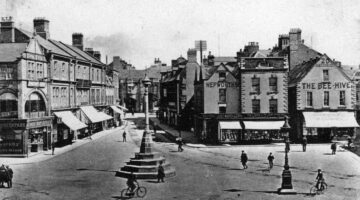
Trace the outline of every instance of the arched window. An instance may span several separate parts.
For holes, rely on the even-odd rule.
[[[28,118],[41,117],[45,115],[45,103],[41,96],[40,95],[36,93],[32,93],[29,97],[25,104],[25,109],[26,117]]]
[[[17,113],[18,107],[17,102],[17,98],[14,94],[10,93],[4,93],[0,95],[0,117],[3,118],[10,117],[12,118],[17,117]]]

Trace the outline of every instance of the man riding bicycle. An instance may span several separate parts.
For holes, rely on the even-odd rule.
[[[127,185],[130,189],[131,190],[131,194],[134,194],[134,191],[137,186],[136,187],[136,183],[138,186],[138,183],[134,174],[133,173],[132,171],[131,173],[127,180]]]
[[[315,187],[319,190],[323,189],[323,184],[325,180],[324,179],[323,174],[321,169],[318,169],[318,173],[316,179],[317,182]]]

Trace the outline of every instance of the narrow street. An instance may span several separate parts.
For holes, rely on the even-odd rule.
[[[165,183],[158,183],[154,180],[140,180],[139,183],[147,188],[147,195],[144,199],[154,200],[159,199],[197,199],[201,200],[218,199],[360,199],[360,159],[352,153],[340,150],[336,155],[330,155],[330,147],[326,144],[308,145],[308,152],[301,152],[301,145],[292,145],[289,157],[294,187],[298,194],[289,196],[281,196],[276,193],[281,184],[281,177],[284,161],[284,145],[263,145],[195,148],[185,147],[185,152],[177,152],[177,146],[173,143],[160,141],[155,143],[155,151],[161,152],[176,170],[177,175],[173,178],[165,179]],[[126,188],[126,180],[114,176],[116,170],[124,165],[138,150],[143,130],[136,128],[136,124],[144,118],[133,118],[128,124],[128,142],[122,143],[122,130],[117,129],[102,137],[81,146],[73,150],[48,160],[37,163],[12,165],[15,173],[13,188],[1,188],[0,199],[116,199],[125,199],[120,195],[121,189]],[[309,190],[315,179],[317,168],[323,169],[329,187],[325,194],[314,197],[309,195]],[[249,157],[248,170],[242,170],[239,160],[241,150],[245,150]],[[271,172],[266,170],[267,164],[266,156],[271,152],[275,155],[274,168]]]

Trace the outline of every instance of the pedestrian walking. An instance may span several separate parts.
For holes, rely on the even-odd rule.
[[[178,144],[178,152],[181,152],[185,149],[182,148],[183,144],[183,142],[182,138],[178,138],[177,140]]]
[[[243,149],[242,151],[241,158],[241,162],[244,169],[247,169],[248,167],[246,163],[247,163],[248,159],[247,155]]]
[[[8,164],[6,167],[7,172],[9,176],[9,186],[11,189],[12,185],[13,171],[9,166]]]
[[[153,129],[155,135],[157,130],[157,125],[154,121],[153,124]]]
[[[52,155],[54,155],[55,151],[56,145],[54,141],[54,139],[51,144],[52,151]]]
[[[158,184],[161,180],[161,182],[164,182],[165,172],[164,171],[164,167],[162,166],[163,162],[161,161],[158,167],[158,172],[157,176],[158,180]]]
[[[331,144],[332,155],[335,155],[336,154],[337,144],[335,142]]]
[[[306,152],[307,140],[306,136],[304,136],[302,142],[303,152]]]
[[[352,140],[350,136],[348,138],[348,148],[352,147],[351,146]]]
[[[270,153],[268,157],[269,165],[269,169],[270,171],[273,167],[273,163],[274,157],[270,151]]]
[[[124,129],[123,136],[123,142],[126,142],[126,131]]]

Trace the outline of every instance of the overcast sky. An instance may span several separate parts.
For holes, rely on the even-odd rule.
[[[50,20],[50,38],[71,44],[71,34],[75,32],[83,32],[85,39],[85,47],[91,47],[101,51],[104,63],[107,54],[111,63],[113,55],[117,55],[141,69],[152,64],[155,57],[168,64],[174,59],[181,55],[186,58],[188,48],[193,48],[195,40],[206,40],[208,49],[216,56],[235,56],[237,51],[250,41],[259,42],[261,50],[273,47],[277,40],[279,34],[288,33],[291,28],[301,28],[304,42],[318,51],[349,65],[360,65],[360,0],[354,0],[241,0],[146,0],[140,1],[134,0],[24,0],[0,0],[0,16],[14,16],[16,25],[28,30],[33,31],[32,20],[36,17],[44,17]]]

